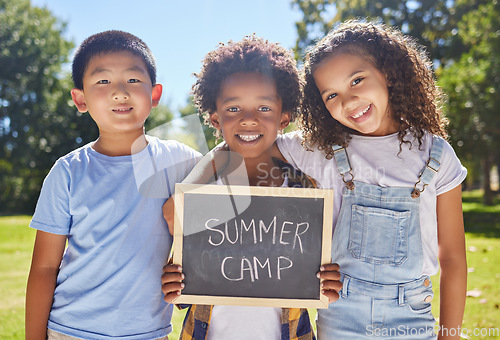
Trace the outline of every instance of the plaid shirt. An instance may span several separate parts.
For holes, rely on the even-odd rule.
[[[281,340],[316,340],[307,309],[301,308],[282,308],[281,325]],[[212,305],[191,305],[185,317],[181,334],[179,339],[186,340],[202,340],[206,339],[213,307]]]
[[[281,323],[281,340],[315,340],[316,338],[312,327],[307,309],[303,308],[282,308]],[[180,308],[189,308],[184,320],[182,329],[180,339],[185,340],[202,340],[206,339],[213,307],[212,305],[181,305]],[[288,178],[288,187],[300,187],[311,188],[316,187],[315,181],[303,173],[299,170],[293,168],[290,164],[277,159],[272,159],[286,174]]]

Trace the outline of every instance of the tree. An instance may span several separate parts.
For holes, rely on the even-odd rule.
[[[320,38],[340,22],[358,17],[381,21],[388,25],[400,28],[403,32],[416,38],[420,44],[424,45],[434,60],[438,61],[438,64],[445,64],[448,60],[460,55],[464,51],[460,40],[456,36],[457,23],[463,15],[489,0],[406,0],[402,1],[390,0],[292,0],[292,6],[298,7],[303,16],[301,21],[296,23],[298,37],[295,50],[297,57],[301,56],[307,48],[316,40]]]
[[[444,59],[445,52],[442,47],[452,24],[450,10],[446,5],[446,1],[422,0],[418,1],[410,0],[405,1],[383,0],[372,1],[368,0],[293,0],[293,4],[297,5],[303,13],[303,20],[296,25],[299,34],[296,49],[300,54],[316,39],[322,36],[338,23],[352,18],[363,17],[380,20],[389,25],[399,27],[406,33],[418,38],[420,43],[426,46],[436,59]]]
[[[153,108],[150,114],[145,123],[145,130],[148,131],[157,127],[163,124],[172,120],[174,116],[174,114],[168,105],[163,104],[159,104],[156,108]]]
[[[302,21],[296,23],[298,34],[296,49],[296,57],[301,56],[309,45],[320,38],[339,22],[358,17],[365,17],[372,20],[377,20],[398,28],[417,39],[419,43],[425,46],[433,61],[436,73],[446,75],[447,79],[440,80],[449,96],[447,114],[451,122],[450,129],[451,141],[458,154],[474,169],[478,166],[483,174],[486,196],[490,191],[486,175],[491,167],[486,153],[491,155],[498,152],[498,145],[494,142],[498,137],[499,133],[491,107],[497,108],[498,86],[491,84],[496,80],[484,78],[487,74],[498,74],[497,51],[492,45],[498,44],[498,18],[494,19],[491,15],[498,15],[498,0],[408,0],[404,1],[386,0],[292,0],[292,6],[297,6],[303,15]],[[476,173],[470,170],[469,177]],[[496,155],[497,163],[500,155]],[[489,80],[490,87],[486,86]]]
[[[444,69],[440,78],[440,83],[449,97],[446,112],[450,119],[450,137],[460,157],[474,164],[479,162],[483,173],[484,204],[493,204],[493,197],[489,180],[490,172],[493,163],[500,155],[500,34],[500,7],[497,0],[493,0],[466,14],[458,24],[458,35],[469,50],[462,55],[459,61]]]
[[[195,115],[199,117],[197,121],[194,119],[188,123],[187,129],[192,131],[195,133],[197,145],[206,145],[209,151],[217,144],[217,140],[214,134],[214,128],[204,123],[204,118],[200,116],[198,111],[193,102],[193,97],[189,96],[186,106],[180,109],[181,117],[185,117]],[[199,132],[199,126],[203,130],[203,136]]]
[[[199,117],[198,112],[192,101],[192,97],[189,97],[185,106],[179,110],[180,116],[175,118],[171,111],[165,107],[163,108],[159,107],[160,110],[166,110],[167,115],[164,114],[152,113],[153,121],[148,124],[146,128],[148,134],[167,140],[170,139],[179,141],[195,149],[202,153],[206,153],[215,146],[215,138],[213,134],[213,129],[203,124],[203,119]],[[152,118],[150,117],[148,121]]]
[[[97,128],[87,114],[79,114],[71,102],[70,91],[72,84],[70,77],[61,67],[68,61],[68,55],[74,44],[63,39],[62,34],[65,29],[65,23],[58,21],[48,10],[30,6],[30,0],[0,0],[0,78],[0,212],[32,212],[38,196],[41,184],[49,169],[57,158],[97,137]]]

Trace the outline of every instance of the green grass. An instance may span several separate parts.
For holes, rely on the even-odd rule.
[[[500,202],[497,198],[496,205],[487,207],[481,204],[481,193],[477,191],[464,193],[463,204],[466,232],[467,252],[469,272],[468,279],[468,291],[479,291],[481,296],[467,298],[463,327],[469,330],[469,339],[494,339],[494,336],[472,336],[472,330],[477,329],[486,333],[488,328],[500,329]],[[29,269],[35,231],[27,227],[31,216],[2,216],[0,222],[0,339],[24,339],[24,307],[26,282]],[[175,309],[173,319],[174,331],[169,338],[177,339],[185,312]],[[433,278],[435,293],[433,312],[437,319],[439,308],[439,274]],[[315,311],[311,310],[311,317],[315,318]]]
[[[10,217],[0,217],[0,316],[0,339],[24,339],[24,307],[26,283],[30,265],[35,231],[27,227],[30,220],[30,216],[14,216]]]

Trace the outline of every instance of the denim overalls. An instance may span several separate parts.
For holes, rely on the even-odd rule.
[[[341,208],[333,237],[332,254],[332,262],[340,264],[342,287],[339,300],[333,303],[325,310],[318,310],[318,339],[359,339],[377,337],[388,339],[435,339],[435,320],[431,313],[432,285],[429,276],[422,276],[423,258],[419,212],[419,196],[438,171],[444,140],[434,136],[430,157],[414,187],[385,187],[354,181],[355,171],[351,169],[345,147],[334,146],[334,155],[338,169],[346,184],[343,190]]]

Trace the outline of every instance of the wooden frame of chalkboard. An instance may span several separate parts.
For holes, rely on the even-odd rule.
[[[214,185],[176,184],[174,228],[173,261],[183,267],[185,287],[175,303],[197,304],[316,308],[328,308],[328,298],[321,293],[320,280],[315,276],[321,265],[331,262],[333,189],[317,189]]]

